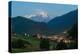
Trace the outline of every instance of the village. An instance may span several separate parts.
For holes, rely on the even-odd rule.
[[[38,34],[32,35],[33,38],[41,39],[40,38],[48,39],[52,41],[60,42],[60,40],[64,39],[65,44],[66,43],[70,43],[75,41],[71,39],[73,38],[71,37],[69,37],[67,33],[68,32],[64,32],[60,34],[51,35],[47,36],[46,35],[37,33]],[[25,38],[26,37],[30,37],[31,35],[26,33],[24,33]],[[13,36],[16,36],[18,34],[14,33]]]

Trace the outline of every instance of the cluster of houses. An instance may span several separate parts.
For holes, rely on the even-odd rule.
[[[44,38],[48,38],[50,40],[60,42],[60,40],[64,39],[64,42],[67,43],[74,42],[74,41],[70,39],[73,37],[68,37],[68,35],[67,34],[63,34],[53,35],[48,36],[37,34],[37,38],[40,39],[41,37]]]
[[[31,35],[34,37],[35,37],[39,39],[42,37],[43,38],[48,38],[50,40],[60,42],[60,40],[64,39],[64,42],[67,43],[74,42],[74,41],[70,39],[72,38],[67,36],[69,35],[65,32],[61,34],[51,35],[47,36],[42,34],[39,34],[39,33],[35,35]],[[32,36],[26,33],[23,35],[28,37],[30,36]],[[17,35],[15,32],[13,35]]]

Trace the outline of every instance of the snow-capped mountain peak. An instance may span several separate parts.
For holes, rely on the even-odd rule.
[[[38,12],[35,14],[31,14],[23,16],[27,18],[28,18],[35,21],[41,22],[45,22],[49,21],[49,17],[47,12],[46,12],[40,11],[42,12]]]

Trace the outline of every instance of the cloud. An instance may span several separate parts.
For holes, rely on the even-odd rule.
[[[44,18],[48,17],[48,13],[45,11],[41,9],[36,9],[36,15],[40,15]]]
[[[37,16],[42,16],[43,18],[47,18],[48,17],[48,13],[45,11],[41,9],[35,9],[34,11],[36,12],[33,14],[28,14],[23,17],[29,18]]]
[[[23,17],[29,18],[37,16],[34,14],[29,14],[31,15],[26,15]]]

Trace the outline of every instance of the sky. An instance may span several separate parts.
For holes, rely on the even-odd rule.
[[[11,9],[12,7],[11,13],[12,13],[11,17],[22,16],[29,18],[33,16],[40,15],[42,15],[44,17],[50,16],[52,18],[63,15],[69,12],[77,9],[77,5],[72,5],[68,4],[70,5],[66,4],[58,4],[52,3],[54,4],[46,3],[42,3],[28,2],[23,2],[17,1],[13,1],[12,4]]]

